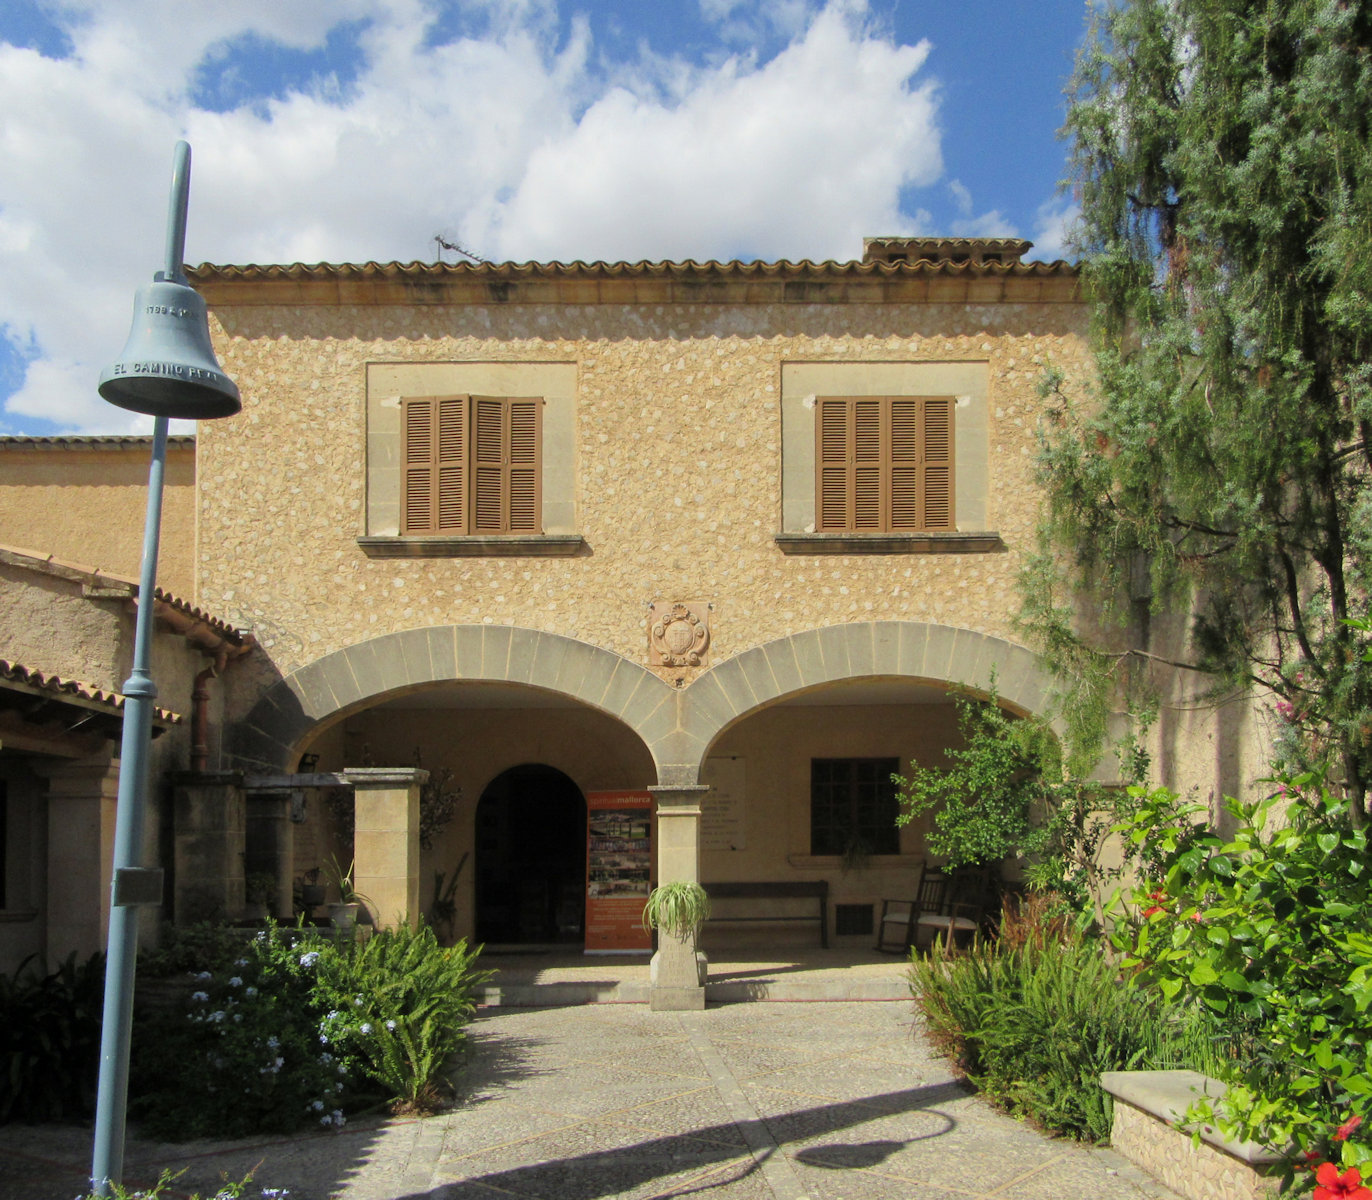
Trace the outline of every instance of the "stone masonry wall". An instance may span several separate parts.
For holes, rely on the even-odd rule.
[[[1038,499],[1031,477],[1039,373],[1050,363],[1071,372],[1086,371],[1084,306],[1049,304],[784,305],[256,306],[215,306],[216,349],[243,392],[244,411],[233,419],[202,424],[199,436],[199,600],[234,626],[251,627],[282,675],[341,647],[405,628],[454,623],[501,623],[564,634],[646,663],[649,602],[712,601],[710,663],[717,663],[753,645],[804,629],[857,620],[907,619],[969,628],[1014,640],[1015,576],[1033,533]],[[574,456],[576,525],[589,548],[580,557],[368,558],[355,542],[365,523],[366,369],[369,362],[571,362],[577,370]],[[781,365],[797,361],[983,363],[987,374],[987,528],[1000,534],[1006,548],[995,553],[785,556],[773,540],[781,525]]]

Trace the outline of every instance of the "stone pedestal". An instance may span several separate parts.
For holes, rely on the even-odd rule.
[[[354,887],[367,901],[377,928],[414,927],[420,914],[419,845],[419,806],[421,785],[428,779],[428,771],[418,768],[349,768],[343,773],[355,792],[354,859]]]
[[[700,802],[709,789],[706,785],[668,786],[651,787],[657,814],[657,876],[659,884],[676,881],[699,882]],[[659,1011],[703,1009],[705,1005],[705,972],[697,958],[693,939],[680,939],[659,931],[657,952],[653,956],[651,969],[650,1008]]]
[[[46,764],[35,768],[47,779],[46,958],[52,968],[74,952],[80,960],[105,947],[108,928],[118,786],[118,762],[106,759]]]
[[[240,776],[231,772],[184,774],[175,779],[173,806],[174,834],[174,890],[172,900],[173,921],[178,925],[237,917],[242,911],[244,900],[245,804]]]

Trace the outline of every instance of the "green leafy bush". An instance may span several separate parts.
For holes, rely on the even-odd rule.
[[[1121,869],[1104,854],[1107,836],[1120,817],[1120,791],[1088,780],[1095,762],[1068,756],[1048,722],[1036,716],[1016,717],[1001,708],[994,688],[986,700],[966,694],[954,697],[961,743],[944,751],[946,766],[925,766],[913,761],[908,776],[896,776],[899,826],[927,816],[930,822],[926,840],[928,851],[950,867],[997,864],[1008,857],[1020,859],[1034,888],[1060,896],[1066,906],[1089,920],[1095,915],[1095,898]],[[1141,772],[1144,764],[1135,748],[1120,747],[1130,774]]]
[[[966,952],[947,951],[936,945],[927,959],[912,958],[911,987],[935,1045],[952,1057],[955,1069],[996,1103],[1055,1132],[1099,1142],[1108,1139],[1112,1113],[1110,1097],[1098,1086],[1102,1071],[1194,1066],[1205,1052],[1207,1029],[1157,998],[1143,998],[1124,987],[1101,942],[1086,937],[1064,920],[1048,919],[1049,901],[1040,899],[1005,917],[999,941],[979,942]]]
[[[382,930],[347,953],[330,953],[319,960],[317,999],[327,1008],[320,1025],[320,1036],[358,1062],[369,1076],[384,1086],[398,1107],[422,1111],[439,1104],[444,1088],[443,1067],[464,1042],[464,1027],[474,1011],[474,988],[491,974],[474,968],[479,949],[469,950],[463,940],[451,947],[440,946],[431,928]]]
[[[1372,1172],[1372,980],[1372,866],[1367,829],[1352,827],[1346,800],[1331,795],[1315,776],[1286,781],[1272,797],[1255,804],[1225,801],[1234,832],[1226,838],[1206,828],[1204,811],[1162,788],[1141,795],[1139,811],[1126,832],[1135,841],[1150,840],[1162,849],[1164,870],[1162,880],[1142,885],[1132,894],[1136,916],[1121,923],[1116,935],[1139,979],[1177,1001],[1203,1007],[1244,1037],[1253,1054],[1213,1071],[1229,1084],[1222,1112],[1198,1102],[1194,1115],[1217,1124],[1225,1133],[1278,1147],[1293,1146],[1297,1156],[1340,1159],[1344,1166]]]
[[[0,975],[0,1124],[19,1119],[28,1122],[78,1119],[89,1115],[94,1107],[104,983],[104,955],[97,953],[81,965],[71,956],[54,972],[44,973],[33,957],[26,959],[12,975]]]
[[[230,1137],[292,1129],[312,1119],[331,1126],[341,1125],[353,1090],[347,1064],[321,1042],[320,1025],[324,1010],[317,992],[317,968],[323,958],[338,952],[319,936],[268,924],[224,971],[198,971],[184,1011],[147,1014],[135,1028],[129,1110],[150,1134],[175,1140],[201,1136]]]
[[[162,925],[159,935],[159,944],[155,949],[138,951],[137,978],[165,978],[207,970],[214,972],[222,971],[244,955],[255,931],[218,922],[201,922],[179,926],[167,922]]]

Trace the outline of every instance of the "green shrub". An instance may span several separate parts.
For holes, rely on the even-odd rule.
[[[33,957],[26,959],[12,975],[0,975],[0,1115],[0,1124],[20,1119],[27,1122],[79,1119],[93,1112],[99,1057],[100,1026],[104,984],[104,955],[97,953],[80,965],[72,955],[55,972],[43,973]]]
[[[165,978],[208,970],[215,973],[223,971],[244,955],[255,931],[216,922],[200,922],[182,926],[165,923],[161,926],[158,948],[139,951],[136,972],[138,978]]]
[[[946,951],[936,946],[926,960],[912,959],[911,987],[935,1045],[953,1058],[955,1069],[996,1103],[1055,1132],[1099,1142],[1108,1139],[1112,1112],[1110,1098],[1098,1085],[1102,1071],[1195,1066],[1205,1051],[1206,1030],[1177,1010],[1126,989],[1100,942],[1087,938],[1064,922],[1044,919],[1047,903],[1040,901],[1019,914],[1007,913],[998,942],[979,942],[966,952]]]
[[[1137,916],[1120,924],[1116,934],[1140,980],[1179,1002],[1199,1007],[1242,1035],[1255,1052],[1247,1058],[1221,1064],[1215,1072],[1229,1084],[1223,1112],[1198,1103],[1192,1115],[1215,1123],[1228,1135],[1295,1149],[1298,1157],[1330,1158],[1372,1174],[1372,974],[1372,866],[1367,829],[1352,827],[1346,800],[1331,795],[1316,777],[1306,776],[1282,783],[1274,797],[1253,805],[1225,801],[1235,832],[1226,838],[1207,829],[1204,811],[1163,789],[1143,794],[1128,836],[1157,844],[1165,854],[1163,879],[1140,886],[1133,895]]]
[[[129,1111],[149,1134],[174,1140],[203,1136],[226,1137],[290,1130],[312,1119],[331,1126],[342,1125],[351,1090],[347,1064],[321,1043],[320,1024],[324,1009],[317,995],[316,970],[324,957],[338,952],[321,937],[270,925],[246,944],[241,956],[222,971],[203,970],[194,976],[195,987],[183,1011],[147,1014],[135,1027]]]
[[[327,1010],[319,1028],[329,1044],[357,1060],[369,1076],[386,1088],[393,1102],[400,1108],[423,1111],[435,1107],[443,1097],[443,1067],[464,1042],[464,1027],[474,1011],[474,988],[491,974],[474,968],[479,949],[469,950],[463,940],[451,947],[440,946],[431,928],[422,925],[417,931],[406,928],[379,931],[347,953],[330,954],[319,960],[319,998]]]

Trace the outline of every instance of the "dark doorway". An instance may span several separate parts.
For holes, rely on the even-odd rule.
[[[583,943],[584,937],[586,834],[586,805],[584,796],[569,777],[552,767],[530,763],[509,769],[494,779],[483,792],[476,811],[476,939],[483,944],[520,944]]]

